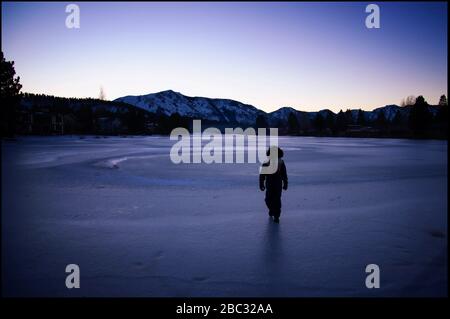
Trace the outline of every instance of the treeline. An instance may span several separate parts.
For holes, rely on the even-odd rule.
[[[96,99],[64,98],[40,94],[40,95],[26,93],[21,95],[20,106],[17,112],[17,121],[16,134],[92,134],[113,135],[168,134],[176,127],[192,128],[192,118],[183,117],[176,113],[169,116],[162,113],[151,113],[126,103]],[[448,135],[448,106],[445,98],[438,106],[429,105],[421,95],[415,100],[413,105],[397,106],[388,106],[370,112],[361,110],[351,110],[341,111],[336,114],[328,110],[324,110],[313,114],[305,112],[291,112],[286,120],[279,123],[269,123],[265,115],[258,115],[254,127],[259,128],[278,127],[280,135],[315,136],[358,137],[434,138],[439,139],[446,139]],[[228,127],[229,123],[219,123],[203,120],[201,125],[222,128]],[[387,119],[386,112],[391,114]]]
[[[188,127],[190,120],[175,114],[169,116],[162,114],[153,114],[139,108],[126,103],[87,98],[83,99],[77,98],[64,98],[41,94],[23,93],[21,97],[21,101],[17,113],[17,121],[16,134],[40,134],[44,135],[55,134],[135,135],[146,134],[169,134],[172,129],[179,126]]]
[[[351,110],[341,111],[336,114],[329,110],[325,110],[312,115],[306,112],[291,112],[286,122],[282,122],[271,125],[278,127],[281,135],[327,136],[358,137],[388,137],[411,138],[425,138],[448,139],[448,106],[446,96],[441,96],[439,105],[429,105],[422,96],[417,97],[412,103],[412,105],[406,105],[401,107],[393,105],[384,107],[370,112],[361,110]],[[256,125],[260,127],[268,127],[267,121],[261,116],[256,120]],[[391,113],[388,119],[385,113]]]

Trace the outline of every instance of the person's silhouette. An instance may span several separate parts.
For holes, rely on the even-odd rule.
[[[267,206],[269,210],[269,216],[273,216],[274,222],[279,223],[279,219],[281,212],[281,199],[282,189],[287,190],[288,186],[287,170],[284,162],[281,158],[284,156],[284,152],[278,147],[278,167],[276,172],[272,174],[266,174],[260,173],[259,178],[259,186],[262,191],[266,190],[265,201]],[[270,147],[267,152],[267,156],[271,156],[270,155],[271,150],[275,151],[277,147]],[[266,162],[261,166],[269,166],[270,160]]]

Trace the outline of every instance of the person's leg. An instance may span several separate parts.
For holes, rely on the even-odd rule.
[[[266,193],[266,203],[269,209],[269,215],[274,217],[274,221],[278,221],[279,220],[281,205],[281,201],[280,196],[281,198],[281,192],[277,189],[268,189]]]
[[[267,190],[266,192],[265,201],[266,205],[269,210],[270,211],[268,213],[271,218],[273,215],[272,208],[272,204],[269,192]]]
[[[281,212],[281,187],[278,189],[277,187],[276,191],[273,192],[273,209],[274,221],[278,223]]]

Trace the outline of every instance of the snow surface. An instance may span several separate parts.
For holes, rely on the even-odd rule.
[[[447,142],[379,139],[281,137],[280,144],[284,149],[290,184],[284,195],[281,222],[278,226],[269,220],[264,202],[264,194],[258,190],[258,164],[172,164],[168,153],[173,142],[166,137],[103,138],[87,137],[30,137],[2,143],[2,287],[5,296],[447,296]],[[72,263],[79,264],[81,272],[81,289],[65,288],[65,266]],[[381,272],[381,289],[365,288],[365,266],[372,263],[379,265]]]

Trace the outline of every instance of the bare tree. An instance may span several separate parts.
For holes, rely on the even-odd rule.
[[[415,104],[416,98],[414,95],[409,95],[409,96],[403,99],[402,100],[400,104],[400,106],[404,107],[405,106],[410,106]]]
[[[103,86],[100,87],[99,98],[101,100],[105,100],[106,96],[104,91]]]

